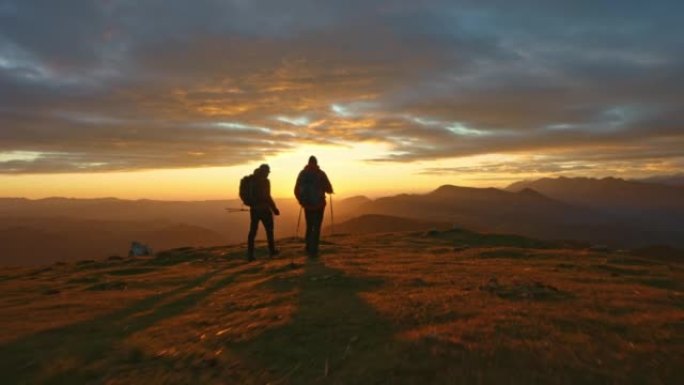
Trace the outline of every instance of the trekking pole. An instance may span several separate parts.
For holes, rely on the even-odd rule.
[[[331,193],[330,196],[330,202],[331,220],[331,236],[334,235],[334,220],[333,201],[333,197]]]
[[[297,224],[296,228],[295,239],[299,239],[298,234],[299,229],[301,220],[302,211],[302,207],[300,207]]]
[[[247,212],[249,211],[249,209],[243,208],[225,208],[226,211],[228,211],[228,213]]]
[[[297,224],[295,236],[295,239],[300,239],[298,238],[298,234],[301,218],[301,216],[303,208],[300,205],[300,207]],[[297,266],[294,261],[294,253],[291,253],[290,260],[291,260],[290,264],[290,268],[296,268]]]

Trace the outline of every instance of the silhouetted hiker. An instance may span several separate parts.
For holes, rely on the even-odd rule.
[[[313,258],[318,256],[318,249],[320,238],[320,231],[323,220],[326,203],[325,193],[333,194],[333,189],[327,175],[320,169],[314,156],[311,156],[307,164],[299,174],[296,183],[294,191],[296,198],[305,211],[306,230],[305,234],[307,255]]]
[[[270,167],[266,164],[262,164],[259,168],[255,169],[253,175],[245,177],[241,182],[240,189],[240,195],[244,203],[250,207],[250,225],[248,237],[247,260],[254,261],[254,242],[260,220],[262,222],[266,232],[270,257],[277,255],[279,251],[275,248],[274,231],[274,223],[273,214],[279,215],[280,213],[271,196],[270,189],[270,183],[268,176],[270,172]]]

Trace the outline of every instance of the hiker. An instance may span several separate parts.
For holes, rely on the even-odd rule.
[[[309,257],[314,258],[318,256],[318,251],[320,236],[320,231],[323,220],[326,203],[325,193],[333,194],[333,189],[327,175],[319,168],[317,160],[315,156],[310,156],[308,163],[298,175],[294,191],[295,196],[305,211],[306,232],[305,230],[306,250]]]
[[[248,237],[247,254],[247,258],[250,262],[254,260],[254,243],[260,220],[265,228],[268,243],[269,255],[271,258],[277,255],[279,251],[275,248],[274,231],[274,222],[273,215],[281,215],[270,193],[270,183],[268,176],[270,172],[270,167],[266,164],[262,164],[259,168],[255,169],[253,174],[243,179],[249,179],[249,184],[244,190],[241,182],[241,197],[244,203],[250,207],[250,225]],[[246,188],[247,192],[243,193]]]

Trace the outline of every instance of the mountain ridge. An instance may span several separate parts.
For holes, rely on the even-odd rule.
[[[361,196],[330,200],[325,215],[326,230],[345,231],[346,222],[368,215],[382,215],[403,219],[408,227],[426,228],[428,223],[496,233],[512,233],[546,239],[562,239],[604,244],[614,247],[643,247],[662,244],[684,248],[684,217],[684,211],[662,204],[666,199],[648,197],[663,191],[677,198],[683,189],[622,180],[617,178],[545,178],[536,185],[531,181],[522,181],[504,189],[468,187],[445,184],[423,194],[401,194],[373,199]],[[29,233],[40,234],[27,229],[23,236],[15,225],[22,223],[33,223],[30,227],[49,232],[52,223],[66,231],[70,227],[63,224],[67,218],[97,221],[91,229],[94,235],[100,237],[98,228],[109,228],[118,222],[130,222],[132,228],[141,228],[153,222],[179,223],[206,229],[213,244],[229,244],[246,240],[249,217],[245,212],[229,213],[226,208],[242,206],[239,200],[186,201],[122,200],[111,198],[79,200],[72,198],[50,198],[43,200],[0,198],[0,231],[13,226],[12,235],[25,240],[30,239]],[[276,218],[276,238],[295,236],[302,222],[301,209],[294,199],[284,199],[277,202],[282,214]],[[98,255],[120,254],[134,240],[152,244],[146,239],[124,239],[130,232],[123,226],[117,226],[119,245],[102,247]],[[584,186],[581,194],[576,191],[559,189],[565,194],[555,194],[557,189],[545,190],[543,186],[560,182]],[[375,232],[379,229],[395,229],[386,222],[356,219],[363,229]],[[47,244],[43,248],[38,241],[34,246],[36,260],[57,257]],[[76,225],[71,233],[62,232],[64,237],[78,238],[84,235]],[[15,251],[22,247],[21,242],[15,245],[11,237],[4,238]],[[681,204],[678,199],[670,199],[673,204]],[[259,230],[258,237],[263,237],[263,229]],[[161,245],[150,244],[157,250]]]

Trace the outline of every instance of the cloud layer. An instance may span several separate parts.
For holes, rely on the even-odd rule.
[[[492,171],[582,169],[613,164],[635,168],[658,161],[681,165],[684,149],[684,26],[679,19],[684,7],[679,1],[576,1],[570,2],[490,1],[485,5],[470,1],[213,1],[76,1],[0,0],[0,173],[9,174],[129,170],[233,165],[256,160],[305,143],[379,142],[389,146],[389,152],[374,161],[407,162],[489,154],[528,154],[545,156],[558,164],[522,165],[517,169],[493,164]],[[428,173],[450,171],[431,168]]]

